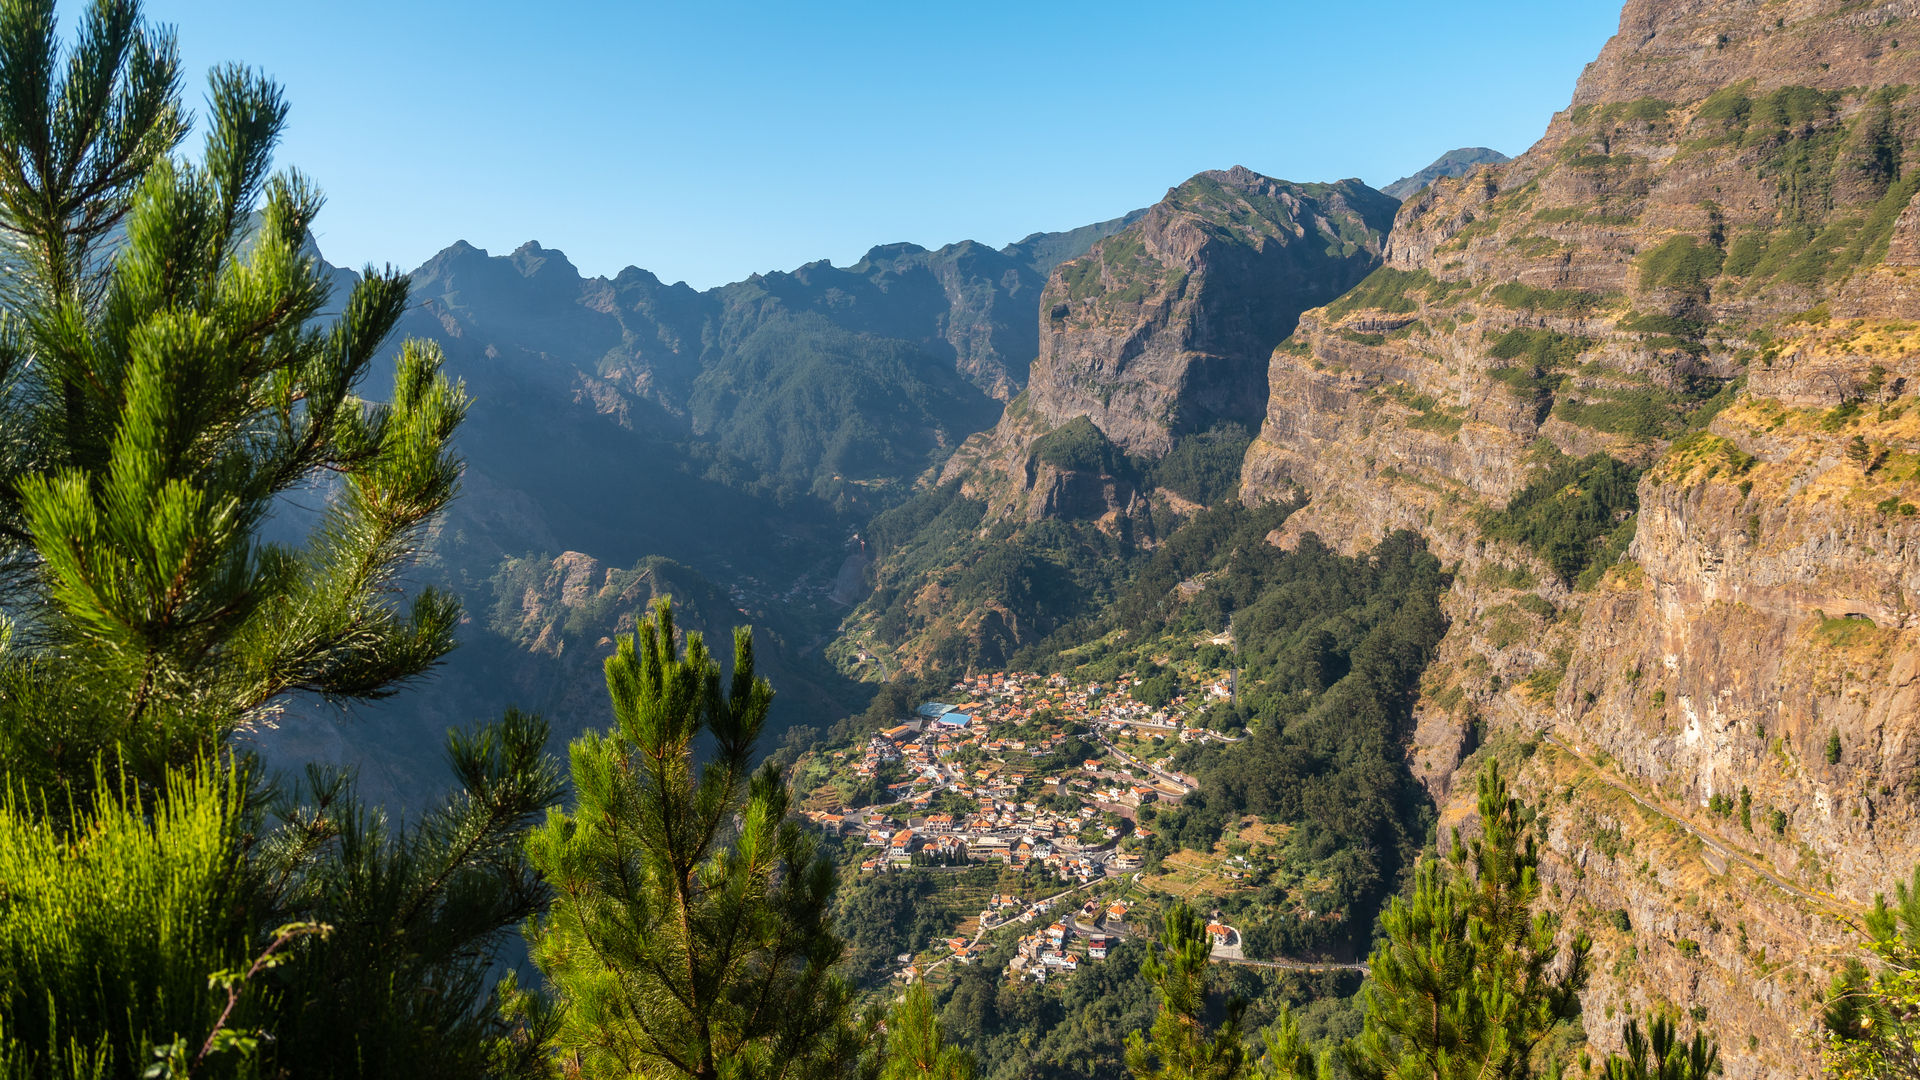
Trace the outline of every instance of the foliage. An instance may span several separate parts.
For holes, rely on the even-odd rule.
[[[223,1001],[208,990],[208,975],[244,962],[249,931],[239,906],[247,891],[241,855],[245,793],[232,773],[208,769],[191,774],[176,771],[166,778],[165,796],[149,817],[135,785],[124,778],[101,777],[89,798],[87,844],[72,844],[23,792],[11,788],[0,811],[0,878],[9,901],[0,907],[0,1073],[8,1076],[133,1075],[174,1041],[198,1047],[214,1029]],[[257,995],[244,1001],[229,1018],[235,1026],[254,1026],[263,1012]],[[233,1075],[239,1063],[223,1056],[209,1064],[213,1075]]]
[[[1643,1035],[1636,1020],[1628,1019],[1623,1026],[1624,1055],[1610,1055],[1603,1070],[1604,1080],[1705,1080],[1722,1072],[1717,1045],[1702,1031],[1696,1030],[1691,1040],[1680,1040],[1672,1022],[1664,1016],[1656,1015],[1649,1022],[1648,1031]]]
[[[449,597],[429,589],[404,606],[394,585],[426,525],[453,494],[458,468],[447,443],[467,406],[430,345],[403,347],[390,406],[367,406],[351,394],[407,302],[404,275],[369,270],[330,329],[310,327],[330,296],[324,268],[304,250],[320,196],[300,175],[267,171],[286,110],[277,87],[243,68],[220,68],[213,74],[211,128],[203,165],[145,157],[146,175],[98,193],[78,175],[34,174],[43,191],[0,169],[0,205],[72,206],[61,214],[7,211],[0,223],[45,264],[12,305],[0,347],[0,401],[9,430],[33,452],[0,460],[0,574],[29,608],[0,664],[0,751],[11,768],[85,780],[90,759],[115,743],[145,778],[205,753],[218,738],[293,691],[353,699],[383,696],[449,651],[458,609]],[[72,91],[82,115],[8,115],[15,140],[58,141],[69,128],[94,131],[97,142],[70,153],[112,155],[116,138],[168,140],[169,108],[149,109],[154,128],[127,136],[106,121],[137,103]],[[141,35],[136,4],[110,1],[96,6],[82,38],[122,30],[122,49],[85,57],[127,66],[96,76],[133,94],[157,75],[140,73],[158,46]],[[340,485],[303,547],[260,542],[257,534],[283,495],[325,473]],[[52,49],[52,4],[17,4],[0,13],[0,35],[29,49]],[[73,262],[58,251],[87,251],[86,219],[115,216],[127,191],[126,242],[114,259]],[[47,70],[8,63],[6,100],[48,100]],[[56,669],[85,670],[85,680],[63,681]]]
[[[989,884],[997,878],[993,870],[983,867],[962,874],[941,876],[913,870],[863,876],[840,889],[835,899],[835,926],[845,937],[848,949],[843,973],[858,987],[874,987],[885,981],[897,967],[894,958],[900,952],[927,948],[929,943],[950,936],[954,922],[976,912],[955,910],[941,901],[942,886]]]
[[[688,407],[696,427],[706,437],[700,448],[719,457],[718,471],[737,461],[750,479],[740,489],[786,499],[803,492],[831,501],[846,497],[849,482],[909,478],[943,457],[946,449],[993,422],[996,405],[946,363],[908,342],[842,329],[817,313],[774,316],[709,355],[710,362],[695,380]]]
[[[1031,453],[1040,461],[1064,470],[1111,475],[1126,475],[1132,473],[1123,453],[1087,416],[1077,416],[1043,436],[1034,443]]]
[[[1038,987],[1005,978],[1002,969],[1009,956],[1008,947],[991,953],[978,962],[960,969],[942,1011],[943,1029],[957,1044],[976,1050],[986,1080],[1104,1080],[1125,1075],[1125,1034],[1148,1028],[1155,1016],[1151,983],[1140,975],[1145,946],[1141,941],[1122,941],[1099,963],[1083,964],[1078,972]]]
[[[1333,1058],[1331,1052],[1323,1051],[1316,1055],[1309,1041],[1302,1031],[1299,1017],[1284,1005],[1275,1023],[1261,1032],[1262,1053],[1256,1065],[1255,1075],[1262,1080],[1332,1080]]]
[[[1490,376],[1508,387],[1519,397],[1533,402],[1537,411],[1544,415],[1556,390],[1562,385],[1564,378],[1560,373],[1573,365],[1577,358],[1595,344],[1592,339],[1563,334],[1551,330],[1514,328],[1503,333],[1489,349],[1489,356],[1496,360],[1520,362],[1505,364],[1489,371]]]
[[[1182,437],[1167,455],[1150,468],[1146,479],[1151,486],[1168,489],[1195,503],[1212,506],[1235,495],[1239,484],[1241,466],[1252,437],[1244,427],[1232,424],[1223,424],[1209,431]]]
[[[1640,257],[1641,290],[1667,288],[1688,292],[1701,292],[1709,281],[1719,275],[1726,254],[1717,246],[1700,242],[1691,237],[1675,236]]]
[[[1223,531],[1224,520],[1205,521],[1216,544],[1214,576],[1179,616],[1215,630],[1230,623],[1239,642],[1242,692],[1229,725],[1253,727],[1250,737],[1230,747],[1187,748],[1180,761],[1201,780],[1200,790],[1155,819],[1155,851],[1171,843],[1209,850],[1230,817],[1248,813],[1294,826],[1282,852],[1280,878],[1265,893],[1272,917],[1246,927],[1247,947],[1256,955],[1328,948],[1365,934],[1373,909],[1423,831],[1424,800],[1406,775],[1402,747],[1419,678],[1447,624],[1437,602],[1449,579],[1418,538],[1397,533],[1360,558],[1342,558],[1309,534],[1290,553],[1263,542],[1264,512],[1239,511],[1239,527]],[[1297,901],[1285,898],[1289,885],[1301,890]],[[1197,558],[1176,552],[1169,559]]]
[[[1511,282],[1497,286],[1490,291],[1489,297],[1496,302],[1511,308],[1533,312],[1582,316],[1593,313],[1606,303],[1607,298],[1589,291],[1544,289]]]
[[[832,972],[844,949],[827,924],[835,869],[788,814],[787,794],[775,769],[750,767],[773,690],[755,675],[751,634],[736,630],[732,679],[723,692],[721,670],[698,635],[676,636],[670,604],[663,601],[606,663],[607,685],[617,725],[611,732],[586,734],[570,747],[576,806],[572,813],[553,812],[528,842],[533,862],[558,892],[551,910],[528,928],[533,957],[553,985],[562,1017],[552,1047],[585,1076],[651,1073],[707,1078],[806,1076],[852,1053],[843,1038],[849,991]],[[704,735],[713,747],[704,764],[693,763],[694,742]]]
[[[1102,530],[1095,522],[1047,519],[1023,525],[1002,521],[985,530],[978,528],[986,507],[951,486],[928,490],[875,522],[876,535],[901,538],[901,546],[882,564],[879,581],[862,610],[875,613],[874,628],[882,640],[895,644],[923,634],[931,642],[929,670],[951,673],[975,668],[1006,666],[1017,652],[1096,613],[1112,598],[1114,586],[1136,562],[1134,546]],[[946,587],[938,604],[927,604],[925,585],[931,581]],[[925,518],[929,523],[919,534],[907,535],[903,527],[911,518]]]
[[[1877,958],[1879,971],[1871,971],[1857,959],[1849,961],[1830,986],[1821,1018],[1823,1030],[1818,1035],[1826,1074],[1848,1080],[1920,1077],[1920,870],[1917,866],[1910,882],[1896,882],[1896,903],[1890,906],[1882,893],[1864,920],[1864,943]]]
[[[1165,708],[1178,692],[1179,685],[1177,676],[1174,672],[1162,671],[1140,681],[1131,688],[1130,693],[1135,699],[1151,708]]]
[[[1636,485],[1640,471],[1599,452],[1577,460],[1550,447],[1545,466],[1500,512],[1482,512],[1481,527],[1488,538],[1521,544],[1534,551],[1564,583],[1574,584],[1590,568],[1617,558],[1632,533],[1627,530],[1638,507]]]
[[[1168,912],[1161,939],[1162,948],[1142,964],[1142,974],[1156,985],[1161,1005],[1149,1033],[1130,1033],[1127,1042],[1127,1066],[1136,1080],[1233,1080],[1243,1073],[1247,1055],[1239,1030],[1242,1003],[1229,1002],[1225,1021],[1210,1032],[1205,1020],[1205,974],[1211,949],[1210,940],[1199,917],[1183,902]]]
[[[0,5],[0,228],[23,258],[0,300],[0,596],[15,624],[0,636],[0,747],[18,839],[0,887],[14,898],[24,882],[61,879],[42,899],[69,907],[62,927],[19,928],[15,964],[56,963],[0,1016],[14,1053],[124,1074],[151,1052],[150,1068],[358,1075],[363,1070],[426,1077],[518,1072],[486,990],[501,933],[544,899],[520,852],[520,834],[556,790],[539,721],[521,716],[452,740],[452,760],[465,789],[440,810],[401,830],[356,804],[346,777],[311,770],[306,800],[267,785],[227,736],[309,694],[339,701],[384,697],[425,672],[452,646],[458,606],[431,589],[408,601],[401,583],[423,533],[454,492],[459,466],[448,445],[467,403],[430,346],[402,345],[390,404],[368,405],[355,392],[408,300],[404,275],[370,269],[327,323],[332,281],[309,245],[320,194],[298,173],[269,173],[287,109],[277,86],[241,67],[214,70],[205,156],[197,164],[169,157],[183,130],[171,37],[148,30],[132,0],[99,0],[86,9],[74,48],[58,48],[52,2]],[[288,497],[298,490],[324,494],[324,508],[303,517]],[[290,924],[332,927],[287,950]],[[223,1019],[221,984],[244,989]]]
[[[317,923],[290,923],[276,929],[264,950],[243,970],[222,970],[208,977],[209,986],[225,992],[227,1000],[211,1031],[191,1058],[187,1057],[188,1042],[180,1037],[164,1048],[156,1048],[155,1056],[160,1059],[143,1070],[143,1077],[185,1077],[213,1054],[236,1051],[244,1058],[252,1058],[268,1033],[229,1026],[248,986],[258,975],[282,966],[290,957],[284,950],[302,937],[315,934],[324,939],[332,931],[329,925]]]
[[[1359,310],[1372,309],[1394,314],[1407,314],[1419,310],[1419,295],[1436,305],[1445,303],[1457,296],[1472,292],[1474,287],[1467,281],[1449,281],[1436,278],[1425,270],[1405,271],[1383,266],[1375,270],[1359,284],[1326,307],[1326,318],[1336,322]]]
[[[886,1062],[880,1080],[974,1080],[975,1066],[972,1055],[964,1049],[950,1044],[944,1039],[932,995],[923,981],[910,987],[887,1016]]]
[[[1479,777],[1480,836],[1465,844],[1456,836],[1445,867],[1427,860],[1417,870],[1411,899],[1396,898],[1380,921],[1384,938],[1371,956],[1365,1027],[1342,1051],[1350,1072],[1357,1078],[1530,1076],[1535,1068],[1534,1051],[1560,1023],[1577,1015],[1589,942],[1579,934],[1564,951],[1556,942],[1560,923],[1556,913],[1532,911],[1539,896],[1535,829],[1529,812],[1510,796],[1496,763],[1490,760]]]
[[[310,767],[304,786],[277,796],[276,827],[251,861],[266,885],[257,895],[263,924],[297,920],[327,924],[332,932],[303,946],[301,958],[274,975],[281,996],[272,1033],[281,1062],[298,1062],[301,1076],[355,1077],[370,1072],[425,1078],[525,1074],[535,1065],[525,1045],[537,1017],[502,1016],[496,1007],[512,996],[492,987],[506,934],[545,906],[550,891],[534,872],[523,846],[536,817],[560,797],[558,769],[545,751],[549,726],[540,718],[509,709],[500,721],[447,735],[446,754],[459,787],[412,821],[398,823],[360,805],[345,774]]]

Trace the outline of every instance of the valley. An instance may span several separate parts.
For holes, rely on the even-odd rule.
[[[404,332],[440,343],[477,402],[463,441],[466,493],[438,528],[419,572],[464,599],[463,646],[423,697],[282,720],[277,752],[358,764],[395,806],[426,798],[425,735],[508,699],[552,717],[560,738],[606,723],[598,665],[649,602],[666,595],[711,641],[750,621],[778,696],[768,749],[851,890],[838,917],[868,992],[925,979],[998,1057],[989,1075],[1083,1075],[990,1040],[1034,1041],[1140,957],[1103,923],[1066,921],[1050,943],[1044,897],[1122,903],[1147,926],[1182,898],[1233,930],[1230,960],[1325,965],[1303,972],[1235,965],[1256,1017],[1310,1008],[1318,1036],[1352,1034],[1360,963],[1421,859],[1479,828],[1474,777],[1494,760],[1538,816],[1545,905],[1594,943],[1582,1025],[1560,1036],[1598,1056],[1623,1048],[1620,1018],[1669,1014],[1716,1031],[1729,1078],[1808,1076],[1818,1063],[1806,1030],[1871,903],[1920,860],[1920,579],[1918,575],[1920,281],[1920,33],[1907,3],[1627,2],[1619,27],[1536,145],[1517,156],[1462,149],[1390,188],[1280,180],[1237,167],[1194,175],[1139,212],[1003,247],[883,245],[847,268],[819,262],[698,293],[637,269],[593,279],[534,243],[502,257],[457,244],[418,270]],[[1111,936],[1119,965],[1089,959],[1090,941]]]

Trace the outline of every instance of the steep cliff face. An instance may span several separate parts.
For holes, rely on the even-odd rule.
[[[1040,352],[1029,388],[1036,411],[1051,424],[1084,415],[1129,453],[1159,458],[1171,449],[1175,438],[1223,422],[1258,423],[1265,390],[1265,356],[1291,329],[1300,312],[1343,293],[1377,265],[1394,202],[1356,181],[1298,186],[1238,168],[1200,174],[1173,190],[1136,223],[1055,270],[1042,297]]]
[[[1395,202],[1358,183],[1293,185],[1238,168],[1201,173],[1081,256],[1056,266],[1041,297],[1039,349],[1026,394],[1007,409],[996,429],[971,438],[948,461],[941,476],[990,506],[990,517],[1100,521],[1113,534],[1148,521],[1147,490],[1153,487],[1140,468],[1166,456],[1181,440],[1223,425],[1257,426],[1267,394],[1268,353],[1292,330],[1301,312],[1344,291],[1379,265]]]
[[[1305,309],[1338,295],[1379,265],[1396,202],[1357,182],[1296,185],[1237,168],[1198,174],[1079,257],[1057,263],[1041,297],[1037,355],[1025,393],[1011,400],[995,428],[970,437],[948,458],[935,483],[891,516],[877,520],[876,589],[846,625],[836,653],[844,669],[882,675],[892,670],[996,665],[1109,599],[1135,557],[1196,509],[1233,492],[1243,445],[1266,400],[1267,357]]]
[[[1800,1031],[1846,938],[1837,922],[1920,860],[1920,616],[1920,427],[1914,420],[1920,299],[1909,276],[1920,248],[1920,114],[1907,89],[1920,80],[1920,4],[1637,0],[1540,143],[1511,163],[1436,182],[1401,208],[1383,269],[1339,301],[1310,313],[1272,357],[1268,413],[1245,465],[1242,497],[1260,501],[1304,488],[1311,501],[1274,541],[1312,530],[1356,549],[1393,527],[1417,528],[1461,571],[1449,605],[1455,623],[1430,674],[1412,766],[1443,799],[1476,729],[1487,725],[1497,746],[1531,753],[1525,775],[1555,821],[1554,891],[1600,933],[1601,960],[1589,1003],[1589,1032],[1603,1048],[1618,1037],[1604,1010],[1662,1002],[1711,1017],[1734,1077],[1809,1075],[1815,1066]],[[1594,494],[1637,474],[1628,498]],[[1630,932],[1607,928],[1611,909],[1629,912]]]

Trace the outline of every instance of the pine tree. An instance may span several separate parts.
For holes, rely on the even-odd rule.
[[[844,948],[828,924],[836,868],[787,814],[789,799],[776,770],[750,766],[773,694],[756,674],[750,631],[735,631],[733,673],[727,689],[699,634],[677,635],[670,602],[663,600],[605,663],[606,679],[616,721],[613,731],[585,735],[569,749],[576,804],[572,813],[553,812],[529,841],[533,862],[557,892],[550,912],[528,929],[533,955],[556,993],[561,1019],[554,1045],[570,1071],[586,1077],[784,1078],[823,1075],[851,1060],[846,987],[831,973]],[[696,739],[711,742],[703,764],[694,763]]]
[[[1330,1053],[1316,1054],[1300,1029],[1298,1017],[1284,1003],[1275,1023],[1262,1031],[1263,1054],[1257,1064],[1257,1076],[1262,1080],[1332,1080],[1332,1063]]]
[[[1826,1000],[1818,1040],[1827,1074],[1845,1080],[1888,1080],[1920,1077],[1920,867],[1915,868],[1910,882],[1896,882],[1897,904],[1890,906],[1882,893],[1864,920],[1865,943],[1879,961],[1875,971],[1854,959],[1832,981]]]
[[[1656,1014],[1650,1021],[1647,1033],[1643,1034],[1635,1020],[1628,1018],[1623,1027],[1623,1040],[1627,1054],[1610,1056],[1603,1070],[1604,1080],[1706,1080],[1722,1071],[1717,1045],[1702,1031],[1696,1030],[1690,1041],[1680,1040],[1672,1021]]]
[[[1162,949],[1142,963],[1142,973],[1156,985],[1162,1005],[1147,1036],[1135,1031],[1128,1036],[1126,1056],[1128,1066],[1136,1080],[1231,1080],[1244,1074],[1248,1057],[1239,1031],[1243,1003],[1230,999],[1223,1023],[1209,1032],[1205,1017],[1205,973],[1212,947],[1200,918],[1183,902],[1168,912],[1161,939]]]
[[[0,664],[0,750],[11,773],[85,779],[96,754],[114,745],[148,778],[217,746],[221,737],[297,692],[343,699],[383,696],[424,671],[452,647],[457,604],[431,588],[402,606],[394,586],[428,523],[454,493],[459,468],[448,443],[467,406],[430,345],[403,346],[390,403],[370,406],[352,395],[406,305],[406,277],[369,268],[329,327],[316,322],[331,293],[327,272],[305,247],[321,196],[299,173],[269,171],[287,109],[278,86],[239,66],[213,73],[205,160],[193,165],[166,156],[182,129],[172,38],[145,29],[134,0],[95,0],[61,80],[51,0],[0,6],[0,227],[18,253],[0,331],[0,401],[10,444],[0,477],[0,561],[13,628]],[[262,542],[259,529],[287,493],[324,477],[333,480],[323,515],[303,547]],[[102,243],[115,228],[125,235],[112,252]]]
[[[973,1080],[976,1065],[971,1054],[945,1042],[931,993],[924,983],[914,983],[887,1016],[886,1063],[879,1080]]]
[[[1534,837],[1524,809],[1509,794],[1496,762],[1489,761],[1478,781],[1482,834],[1469,844],[1455,840],[1445,867],[1427,861],[1417,868],[1411,899],[1395,899],[1380,920],[1385,939],[1371,955],[1363,1032],[1342,1049],[1348,1069],[1356,1077],[1400,1080],[1487,1077],[1523,1078],[1532,1075],[1534,1049],[1562,1021],[1578,1015],[1578,990],[1584,985],[1587,939],[1578,935],[1564,952],[1555,946],[1560,922],[1552,913],[1531,911],[1539,895]]]
[[[0,477],[0,758],[11,812],[60,842],[21,844],[5,880],[168,881],[167,891],[67,905],[64,924],[17,903],[0,905],[0,972],[31,956],[45,980],[0,979],[0,1054],[34,1075],[137,1075],[145,1065],[207,1073],[288,1069],[299,1075],[477,1076],[522,1065],[482,990],[502,934],[542,905],[545,890],[526,865],[523,838],[534,816],[558,796],[543,723],[523,715],[449,740],[460,792],[417,822],[398,828],[354,802],[346,776],[313,771],[305,796],[271,790],[227,736],[303,694],[341,701],[386,696],[425,672],[452,646],[457,604],[431,588],[407,601],[399,584],[426,527],[454,493],[459,466],[449,444],[467,404],[430,345],[403,344],[389,403],[372,405],[354,394],[407,303],[404,274],[369,268],[334,319],[321,320],[332,287],[309,242],[321,196],[300,174],[270,170],[287,107],[277,85],[239,66],[212,75],[205,156],[196,164],[172,156],[186,130],[173,36],[146,25],[136,0],[92,0],[70,49],[59,47],[52,0],[8,0],[0,15]],[[263,1032],[253,1062],[194,1060],[215,1031],[196,1029],[227,996],[208,977],[250,968],[294,923],[328,926],[273,953],[272,993],[247,991],[236,1007]],[[261,529],[295,491],[326,503],[304,544],[266,543]],[[211,819],[204,788],[239,791],[184,859],[168,822]],[[69,867],[65,837],[121,836],[121,842],[87,846],[88,866]],[[196,858],[219,871],[187,879],[173,873]]]
[[[548,724],[511,708],[499,722],[448,735],[447,755],[460,786],[416,819],[399,824],[359,804],[344,773],[310,769],[304,790],[282,793],[264,844],[249,852],[256,922],[263,928],[298,921],[327,925],[325,940],[304,943],[295,961],[276,973],[279,995],[269,1019],[277,1060],[301,1077],[405,1076],[418,1080],[543,1074],[545,1061],[527,1043],[526,1018],[501,1016],[489,992],[507,932],[544,909],[549,894],[526,858],[525,839],[542,811],[557,803],[561,788],[557,765],[546,752]],[[495,998],[513,997],[511,983]]]
[[[1848,442],[1845,453],[1848,460],[1865,473],[1872,471],[1870,466],[1873,459],[1873,450],[1863,435],[1856,435]]]

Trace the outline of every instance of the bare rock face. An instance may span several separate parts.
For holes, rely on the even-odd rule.
[[[1079,612],[1096,590],[1071,580],[1041,552],[1068,537],[1085,551],[1136,552],[1157,543],[1156,524],[1182,520],[1232,489],[1177,493],[1155,484],[1156,465],[1185,438],[1230,442],[1229,461],[1265,409],[1269,355],[1304,310],[1333,298],[1379,265],[1396,201],[1357,182],[1296,185],[1237,168],[1195,176],[1144,213],[1093,227],[1092,247],[1077,257],[1051,258],[1084,232],[1026,240],[1007,251],[1051,268],[1037,320],[1038,351],[1026,390],[1009,401],[996,427],[965,439],[906,511],[938,526],[878,556],[873,599],[852,616],[850,639],[886,641],[890,659],[908,670],[1001,663]]]
[[[1084,415],[1130,454],[1164,456],[1178,436],[1228,421],[1256,424],[1266,395],[1266,357],[1303,311],[1343,292],[1377,266],[1394,202],[1356,181],[1299,186],[1238,168],[1201,174],[1172,190],[1139,221],[1054,270],[1041,300],[1040,352],[1030,383],[1033,406],[1053,425]]]
[[[1739,0],[1630,0],[1619,29],[1539,143],[1516,161],[1437,181],[1402,206],[1380,271],[1337,301],[1307,314],[1271,358],[1267,415],[1243,467],[1243,499],[1309,498],[1274,543],[1311,531],[1354,551],[1393,528],[1416,528],[1459,572],[1448,605],[1454,623],[1429,674],[1409,762],[1452,819],[1467,812],[1472,786],[1455,773],[1482,730],[1552,814],[1549,890],[1598,941],[1586,1016],[1596,1050],[1618,1045],[1617,1011],[1669,1006],[1704,1017],[1719,1037],[1728,1077],[1800,1077],[1819,1069],[1803,1032],[1848,937],[1841,923],[1920,861],[1920,237],[1920,111],[1904,91],[1920,80],[1920,4]],[[1558,455],[1604,454],[1642,472],[1625,558],[1574,588],[1530,549],[1490,538],[1486,525]]]

